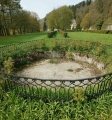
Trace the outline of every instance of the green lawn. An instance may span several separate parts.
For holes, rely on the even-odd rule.
[[[89,41],[100,42],[105,44],[112,45],[112,34],[102,34],[96,33],[82,32],[69,32],[68,35],[70,38],[77,40],[82,40]]]
[[[8,44],[17,43],[24,42],[32,40],[45,39],[50,42],[53,40],[51,39],[64,39],[64,38],[59,32],[55,37],[51,38],[48,38],[47,36],[47,32],[40,32],[36,33],[33,33],[27,34],[8,36],[1,36],[0,39],[0,46],[6,45]],[[69,39],[70,38],[77,40],[81,40],[90,41],[100,42],[105,44],[112,45],[112,34],[101,34],[97,33],[81,32],[68,32]]]
[[[0,36],[0,46],[7,45],[8,44],[17,43],[24,42],[32,40],[44,39],[47,38],[47,34],[44,32],[39,32],[37,33],[24,34],[20,35],[6,36]]]

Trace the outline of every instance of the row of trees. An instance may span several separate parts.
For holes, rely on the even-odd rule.
[[[7,36],[7,35],[19,33],[20,34],[30,32],[35,32],[40,30],[39,18],[37,14],[36,13],[23,10],[21,6],[20,5],[20,0],[0,0],[0,36]]]
[[[74,19],[75,18],[77,23],[77,27],[78,29],[80,28],[89,29],[91,27],[93,29],[98,29],[98,30],[102,29],[106,29],[107,26],[112,24],[112,0],[85,0],[87,1],[83,1],[78,4],[74,6],[74,5],[68,7],[73,11],[74,15]]]

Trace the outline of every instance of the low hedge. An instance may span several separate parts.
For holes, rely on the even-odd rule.
[[[57,31],[50,31],[52,32],[48,32],[48,38],[51,38],[56,35]]]
[[[60,30],[60,32],[65,38],[68,37],[68,33],[64,31]]]

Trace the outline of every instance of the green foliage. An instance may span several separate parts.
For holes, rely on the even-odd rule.
[[[73,69],[70,68],[66,71],[70,72],[73,72]]]
[[[67,52],[66,55],[67,58],[71,60],[73,60],[73,56],[74,57],[72,53],[71,52]]]
[[[52,32],[48,32],[48,38],[53,38],[51,37],[56,36],[57,32],[58,31],[50,31]]]
[[[58,64],[59,62],[59,60],[57,59],[50,59],[49,62],[53,64]]]
[[[37,14],[33,12],[28,12],[30,11],[23,10],[20,4],[20,0],[1,0],[0,3],[2,9],[0,9],[0,16],[1,20],[0,22],[1,26],[6,26],[1,28],[3,29],[0,29],[0,36],[3,36],[12,35],[26,33],[24,34],[31,32],[29,33],[36,32],[40,31],[40,27],[39,18]],[[6,20],[6,22],[2,22],[5,20]],[[4,31],[6,32],[2,32],[2,30]]]
[[[45,40],[38,40],[37,43],[39,44],[36,44],[37,50],[39,51],[43,51],[47,49],[46,46]]]
[[[77,4],[78,5],[72,5],[68,7],[73,11],[74,19],[75,17],[77,25],[77,29],[80,29],[80,26],[85,29],[90,29],[88,28],[92,29],[91,28],[94,30],[95,29],[99,30],[103,29],[101,30],[105,29],[106,30],[108,26],[112,24],[111,20],[108,21],[108,19],[112,17],[112,1],[110,0],[85,0],[87,1],[83,1]],[[92,26],[97,26],[94,28],[90,27]],[[105,24],[104,25],[104,26],[101,25]]]
[[[96,0],[95,3],[97,4],[95,4],[98,11],[98,12],[102,13],[103,11],[103,0],[98,1],[100,0]]]
[[[86,14],[81,23],[81,27],[85,29],[89,29],[91,25],[91,14],[89,13],[87,14]]]
[[[52,43],[49,48],[50,48],[51,51],[58,51],[58,49],[59,51],[57,42],[54,38],[52,41]]]
[[[67,32],[60,30],[60,32],[66,39],[68,36]]]
[[[47,31],[46,19],[46,17],[44,20],[43,31]]]
[[[66,6],[63,6],[50,12],[47,16],[47,23],[49,28],[55,28],[59,29],[59,28],[64,30],[70,28],[71,21],[73,18],[73,14],[71,10]]]
[[[33,120],[37,119],[42,120],[51,120],[49,119],[58,120],[87,120],[95,120],[93,119],[100,120],[111,120],[112,116],[112,109],[111,111],[112,105],[112,94],[106,94],[104,98],[97,99],[90,102],[80,102],[76,103],[72,101],[70,102],[55,102],[57,101],[52,102],[48,102],[46,103],[41,100],[26,100],[20,97],[19,97],[13,93],[8,93],[6,99],[4,100],[2,100],[0,96],[0,106],[1,110],[0,115],[0,119],[3,120],[9,119],[13,120],[17,119],[22,120],[29,120],[29,119]],[[2,95],[6,96],[5,94]]]
[[[106,51],[105,47],[107,46],[104,45],[99,45],[96,50],[95,53],[95,55],[99,57],[103,55],[106,55]]]
[[[13,72],[14,62],[12,58],[10,57],[9,56],[8,60],[4,61],[4,68],[3,69],[5,73],[11,74]]]
[[[100,15],[102,16],[98,16],[100,17],[96,20],[95,25],[97,29],[97,30],[101,30],[104,20],[103,19],[103,15]]]
[[[2,51],[1,53],[0,64],[1,68],[3,65],[3,61],[7,60],[7,58],[11,57],[13,58],[15,62],[14,61],[14,66],[18,67],[22,65],[28,64],[32,62],[38,58],[39,58],[38,54],[39,52],[43,52],[44,55],[44,51],[50,51],[48,50],[54,51],[67,52],[67,54],[66,54],[69,59],[73,59],[73,54],[72,56],[71,52],[74,52],[82,54],[91,55],[96,58],[101,62],[105,62],[103,63],[107,64],[106,58],[107,60],[110,55],[111,55],[111,49],[107,46],[100,43],[94,42],[83,41],[75,40],[65,39],[59,40],[53,39],[49,45],[48,47],[46,43],[48,41],[42,40],[32,41],[24,43],[18,44],[8,45],[10,46],[5,47],[5,49],[2,48],[1,51]]]
[[[58,102],[54,101],[45,103],[41,100],[27,100],[20,97],[11,92],[5,93],[1,86],[0,88],[0,107],[1,109],[0,114],[0,118],[1,120],[5,120],[12,119],[10,120],[20,119],[29,120],[29,118],[33,120],[34,119],[43,119],[41,120],[48,119],[58,119],[64,119],[62,120],[68,119],[73,120],[71,119],[82,120],[86,119],[90,120],[93,119],[100,120],[104,119],[107,120],[112,118],[112,109],[111,111],[112,105],[112,94],[106,93],[104,98],[100,98],[95,100],[90,101],[92,102],[87,102],[83,96],[84,96],[84,89],[77,88],[76,91],[70,93],[71,97],[72,100],[68,102]],[[107,62],[108,72],[112,71],[112,60],[111,47],[109,50],[111,51],[107,51],[107,46],[103,45],[100,43],[89,42],[82,40],[83,41],[76,40],[64,39],[60,39],[58,40],[51,41],[51,43],[55,45],[54,46],[52,50],[56,48],[56,49],[64,51],[68,51],[79,52],[86,54],[86,53],[98,56],[99,60],[102,56],[103,55],[105,60],[107,60]],[[15,59],[19,58],[23,61],[24,60],[29,60],[29,56],[33,58],[40,49],[43,51],[46,50],[46,42],[45,40],[42,40],[38,41],[34,41],[26,43],[21,43],[21,45],[17,45],[8,46],[1,50],[3,53],[0,58],[2,64],[5,59],[6,61],[9,56],[10,56]],[[39,97],[41,97],[37,95],[38,91],[41,93],[43,98],[45,98],[48,94],[48,96],[53,98],[54,92],[49,90],[49,92],[43,91],[42,92],[40,87],[37,91],[35,91],[31,88],[33,95],[35,95]],[[60,97],[64,97],[64,93],[67,97],[68,93],[62,87],[60,91],[60,88],[56,94],[56,98],[58,98],[60,93]],[[86,41],[87,39],[85,39],[86,34],[88,38],[89,32],[88,34],[82,33],[73,33],[77,38],[76,34],[78,34],[78,36],[82,36]],[[29,94],[29,92],[24,90],[23,88],[18,87],[18,90],[20,90],[20,94],[25,93]],[[92,33],[92,35],[91,39],[94,37],[99,40],[101,39],[97,37],[101,35]],[[105,40],[100,41],[100,42],[109,44],[107,38],[105,42]],[[105,85],[107,84],[105,83],[101,83],[102,87],[106,89]],[[110,82],[108,82],[108,86],[112,86]],[[1,78],[0,77],[0,82],[2,82]],[[109,57],[106,56],[108,53]],[[96,91],[97,93],[97,89],[95,87]],[[102,33],[103,39],[104,37]]]
[[[110,57],[108,58],[106,64],[107,62],[106,67],[107,72],[108,72],[112,71],[112,56],[108,56]]]
[[[83,102],[85,99],[85,89],[80,87],[79,87],[77,88],[76,88],[75,92],[73,94],[73,100],[77,101],[78,102]]]

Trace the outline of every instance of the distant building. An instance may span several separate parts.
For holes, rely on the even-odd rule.
[[[112,30],[112,23],[111,23],[107,25],[106,30]]]
[[[77,26],[76,22],[75,18],[74,20],[73,18],[71,25],[71,30],[76,29],[76,24]]]

